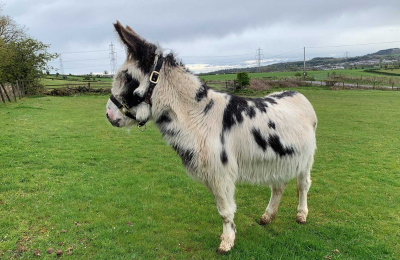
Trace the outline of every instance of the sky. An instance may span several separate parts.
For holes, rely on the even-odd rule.
[[[184,0],[107,0],[0,0],[3,5],[3,14],[11,16],[18,24],[26,26],[28,35],[44,43],[51,45],[49,51],[61,54],[63,73],[68,74],[81,74],[111,72],[112,68],[110,60],[113,55],[116,59],[117,69],[124,61],[126,56],[124,47],[119,40],[112,24],[118,20],[124,25],[128,25],[149,42],[157,43],[167,52],[173,52],[192,71],[196,73],[214,71],[219,69],[257,66],[257,53],[261,53],[261,66],[279,62],[303,60],[305,46],[306,60],[316,57],[349,57],[363,55],[383,49],[400,47],[400,0],[338,0],[334,1],[312,0],[295,1],[281,0],[277,1],[265,0],[204,0],[200,1]],[[59,58],[49,63],[60,72],[61,63]],[[110,43],[114,45],[115,54],[110,54]]]

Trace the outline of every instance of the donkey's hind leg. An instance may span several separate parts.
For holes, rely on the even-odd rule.
[[[297,186],[299,201],[297,212],[296,221],[300,224],[305,224],[307,219],[308,212],[307,201],[307,194],[311,185],[310,170],[307,170],[307,171],[297,176]]]
[[[270,223],[275,217],[277,213],[280,201],[286,186],[286,183],[279,185],[271,185],[271,195],[270,200],[265,212],[262,216],[259,222],[260,225],[265,225]]]

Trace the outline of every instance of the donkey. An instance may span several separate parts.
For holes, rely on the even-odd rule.
[[[272,94],[262,98],[247,98],[214,91],[204,85],[179,62],[175,58],[173,54],[163,55],[163,50],[158,46],[148,42],[137,34],[129,26],[123,27],[118,21],[114,26],[127,51],[127,59],[115,75],[110,98],[106,106],[106,116],[112,125],[118,127],[129,127],[137,123],[142,130],[147,121],[152,118],[165,139],[179,155],[188,174],[203,183],[212,194],[223,222],[223,231],[218,253],[229,252],[234,245],[236,229],[233,219],[236,208],[234,196],[236,182],[247,182],[255,184],[268,184],[271,188],[271,195],[269,203],[259,222],[262,226],[268,224],[275,218],[283,192],[289,180],[296,177],[299,201],[296,219],[299,224],[305,223],[308,214],[307,195],[311,184],[310,173],[316,147],[315,135],[317,123],[316,115],[310,102],[300,93],[293,91],[285,91]]]

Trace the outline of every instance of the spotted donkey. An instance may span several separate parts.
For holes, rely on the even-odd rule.
[[[236,229],[233,219],[236,208],[234,196],[236,182],[247,182],[257,184],[268,184],[271,188],[271,195],[269,203],[259,222],[262,225],[269,224],[276,215],[282,194],[288,181],[296,176],[299,200],[296,219],[298,223],[305,223],[308,212],[307,203],[307,193],[311,184],[310,175],[316,144],[315,134],[317,123],[316,115],[310,102],[300,93],[293,91],[285,91],[272,94],[262,98],[246,98],[218,92],[209,89],[203,84],[170,54],[163,56],[163,51],[157,46],[148,42],[133,31],[128,25],[125,29],[117,20],[115,28],[127,50],[128,57],[115,76],[112,89],[112,94],[107,104],[106,115],[111,124],[118,127],[129,127],[136,123],[142,128],[150,118],[154,119],[165,140],[174,148],[180,157],[189,175],[202,182],[211,192],[216,202],[218,211],[223,221],[223,231],[218,253],[230,251],[234,244]]]

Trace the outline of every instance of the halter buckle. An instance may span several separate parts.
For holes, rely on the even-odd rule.
[[[157,84],[159,81],[160,77],[160,73],[156,71],[153,71],[150,76],[150,77],[149,81],[154,84]]]
[[[121,113],[125,116],[126,116],[126,112],[125,111],[128,111],[130,110],[124,105],[123,104],[121,108],[119,108],[119,109]],[[124,108],[125,110],[124,112]]]

